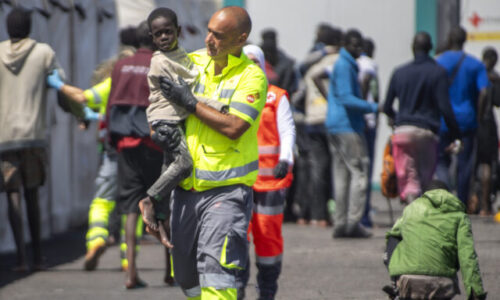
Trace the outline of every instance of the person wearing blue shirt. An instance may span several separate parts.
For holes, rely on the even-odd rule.
[[[361,54],[363,50],[362,46],[363,38],[357,30],[349,30],[345,36],[345,46],[341,49],[330,78],[329,91],[327,96],[328,104],[327,115],[325,123],[328,133],[329,148],[333,158],[334,188],[336,207],[334,222],[335,227],[333,237],[337,238],[344,237],[368,237],[372,235],[360,223],[364,210],[368,183],[369,159],[364,133],[365,124],[364,114],[378,112],[378,104],[366,101],[362,98],[358,78],[358,68],[356,60]]]
[[[478,105],[484,101],[489,83],[486,69],[483,63],[477,59],[463,51],[463,46],[466,40],[466,31],[460,27],[455,27],[450,32],[448,38],[449,50],[444,52],[437,58],[437,62],[446,69],[450,80],[449,92],[449,96],[456,119],[462,134],[463,151],[458,154],[456,171],[457,181],[457,197],[467,206],[469,191],[469,184],[473,168],[474,160],[473,156],[475,144],[475,138],[478,125],[477,114]],[[450,174],[449,169],[451,162],[451,156],[450,152],[445,150],[452,141],[449,129],[445,124],[443,120],[441,120],[438,166],[437,165],[436,175],[438,179],[450,185]]]

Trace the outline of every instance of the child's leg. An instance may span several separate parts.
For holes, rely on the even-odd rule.
[[[189,153],[185,139],[186,138],[182,138],[178,146],[173,149],[164,149],[164,165],[162,173],[152,186],[147,191],[148,196],[140,201],[139,206],[145,223],[154,230],[158,229],[156,218],[165,219],[165,216],[155,215],[155,206],[160,202],[169,200],[171,191],[177,186],[180,181],[190,175],[192,170],[192,159]],[[162,124],[155,126],[153,130],[156,132],[156,136],[161,135],[162,132],[171,132],[171,130],[161,130],[161,127],[169,127],[176,126],[172,129],[179,131],[183,135],[181,125]],[[168,137],[160,136],[161,139],[168,139]],[[161,145],[163,143],[157,143]]]
[[[177,186],[179,182],[191,174],[193,162],[189,152],[185,138],[182,138],[178,146],[174,149],[165,149],[165,167],[161,175],[152,186],[148,189],[147,194],[154,199],[161,201],[164,199],[168,199],[172,190]],[[176,130],[183,131],[179,125],[176,125]],[[173,126],[171,125],[161,125],[164,126]]]
[[[138,275],[136,264],[137,249],[136,247],[138,242],[136,238],[136,230],[138,219],[138,214],[134,213],[128,213],[127,216],[125,230],[127,250],[126,255],[128,263],[128,266],[125,285],[127,289],[131,289],[146,286],[146,283],[141,280]]]

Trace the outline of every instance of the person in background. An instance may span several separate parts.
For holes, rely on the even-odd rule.
[[[321,39],[325,55],[310,67],[307,71],[304,78],[305,87],[304,112],[304,132],[307,136],[307,177],[308,183],[298,188],[305,188],[306,192],[305,197],[300,198],[297,224],[306,224],[308,219],[310,219],[310,224],[315,226],[326,227],[330,222],[330,217],[327,208],[327,202],[332,196],[332,192],[331,159],[328,144],[327,135],[324,123],[326,117],[327,105],[326,95],[328,91],[328,80],[329,76],[332,72],[333,66],[338,57],[342,36],[342,32],[336,28],[323,26],[321,32]]]
[[[352,29],[347,32],[344,37],[345,41],[344,45],[341,49],[332,73],[327,97],[328,101],[328,109],[325,123],[328,133],[329,148],[333,160],[334,190],[336,205],[333,238],[356,237],[364,238],[372,236],[360,223],[364,210],[368,183],[369,159],[363,131],[365,127],[364,114],[378,112],[378,105],[367,101],[361,98],[361,91],[358,80],[358,67],[356,61],[363,51],[363,39],[359,31]]]
[[[456,174],[452,174],[453,177],[457,176],[456,185],[458,198],[467,206],[469,194],[470,181],[474,166],[474,156],[475,142],[478,124],[478,109],[485,100],[489,83],[486,69],[483,63],[477,59],[463,51],[463,47],[468,33],[461,27],[457,26],[451,30],[448,36],[448,43],[449,49],[438,56],[436,60],[439,64],[445,68],[448,74],[450,83],[449,92],[449,96],[455,116],[462,134],[462,139],[463,149],[457,156],[457,161]],[[442,119],[441,123],[438,158],[438,165],[436,171],[437,178],[450,185],[450,177],[451,153],[445,150],[454,140],[452,133]]]
[[[149,126],[147,122],[146,109],[149,104],[149,89],[147,77],[153,52],[153,45],[147,22],[143,21],[137,28],[137,36],[140,44],[139,48],[133,56],[123,58],[117,61],[111,74],[111,88],[107,108],[108,136],[110,140],[110,145],[116,149],[118,157],[118,185],[117,208],[120,214],[126,214],[125,239],[127,247],[126,256],[128,264],[125,287],[130,289],[143,287],[147,284],[139,278],[136,263],[137,248],[136,231],[139,213],[138,202],[146,196],[146,191],[160,175],[163,155],[160,148],[151,140]]]
[[[307,56],[299,66],[299,70],[303,77],[300,81],[298,90],[292,95],[291,99],[297,135],[296,142],[296,151],[294,169],[294,180],[290,189],[290,203],[289,207],[296,219],[297,224],[301,225],[310,224],[324,226],[328,225],[331,220],[327,212],[327,200],[332,198],[331,161],[324,123],[327,107],[327,102],[326,98],[317,87],[316,82],[326,92],[328,88],[328,79],[339,51],[342,38],[342,31],[327,24],[320,24],[317,29],[315,42]],[[317,74],[321,77],[316,79]]]
[[[118,55],[99,64],[94,71],[91,81],[93,86],[75,97],[75,100],[85,104],[85,120],[98,122],[98,148],[101,155],[101,162],[95,182],[96,190],[94,197],[89,207],[88,218],[88,230],[86,236],[86,246],[87,250],[84,262],[84,269],[88,271],[96,270],[99,259],[109,245],[116,243],[116,236],[120,236],[120,248],[121,266],[124,271],[128,268],[128,262],[126,258],[126,248],[124,228],[126,220],[122,217],[120,229],[120,218],[115,210],[117,193],[117,153],[109,144],[106,138],[107,133],[106,110],[111,88],[111,72],[117,60],[132,56],[136,50],[135,46],[137,42],[135,27],[129,27],[120,31],[120,39],[121,43]],[[138,224],[136,239],[140,239],[142,235],[142,223]]]
[[[359,80],[361,88],[362,97],[369,102],[379,103],[378,67],[373,58],[374,56],[375,44],[371,39],[365,38],[363,42],[363,53],[357,60],[359,71]],[[364,213],[360,223],[366,227],[371,228],[373,225],[370,214],[371,210],[371,183],[376,136],[378,115],[375,113],[365,114],[365,129],[364,131],[368,149],[368,154],[370,161],[368,179],[367,196]]]
[[[269,84],[268,88],[266,104],[262,112],[261,120],[257,134],[259,151],[259,171],[256,182],[253,186],[254,194],[254,201],[253,212],[249,227],[249,237],[252,233],[255,248],[257,272],[257,288],[259,295],[259,299],[274,299],[278,289],[278,280],[282,266],[283,245],[282,226],[286,193],[292,182],[293,148],[295,141],[295,127],[287,94],[285,90]],[[265,60],[263,52],[258,46],[252,45],[243,46],[243,52],[262,69],[265,70]],[[244,299],[245,290],[249,277],[250,269],[248,265],[243,272],[239,273],[242,286],[238,288],[238,299]]]
[[[429,55],[432,45],[430,35],[425,32],[419,32],[413,37],[412,50],[414,54],[414,60],[396,69],[392,74],[383,108],[391,124],[395,127],[392,139],[392,148],[400,198],[403,203],[409,203],[420,196],[432,179],[437,163],[437,157],[438,135],[441,116],[446,121],[453,142],[450,147],[454,146],[455,141],[459,142],[460,136],[458,125],[455,119],[448,95],[448,78],[445,70],[439,65]],[[393,108],[396,97],[399,101],[399,109],[395,112]]]
[[[276,31],[273,29],[265,29],[261,34],[262,42],[260,46],[264,52],[266,60],[266,72],[270,83],[286,90],[289,95],[293,94],[297,88],[297,80],[294,68],[294,61],[278,48],[277,35]]]
[[[425,193],[407,206],[390,231],[386,232],[386,251],[383,258],[393,282],[393,287],[384,287],[384,291],[399,299],[451,299],[460,292],[458,285],[457,272],[460,268],[467,298],[473,300],[486,299],[486,293],[483,286],[477,255],[475,251],[471,222],[466,212],[465,206],[459,199],[449,192],[448,187],[443,182],[435,180],[429,184]]]
[[[494,69],[498,59],[497,51],[492,47],[488,47],[483,50],[483,62],[486,68],[491,85],[487,90],[487,94],[484,101],[478,110],[479,120],[477,135],[477,145],[476,161],[473,174],[473,188],[471,195],[469,209],[469,213],[478,213],[483,216],[487,216],[492,214],[492,204],[496,199],[498,171],[498,139],[497,124],[493,109],[500,106],[500,76]]]
[[[7,194],[9,220],[15,241],[17,262],[14,271],[28,271],[22,216],[23,212],[20,189],[23,189],[33,252],[33,270],[39,270],[44,268],[41,249],[40,231],[41,231],[38,188],[45,182],[47,158],[46,147],[46,117],[47,100],[46,93],[48,88],[53,88],[66,97],[79,93],[81,89],[65,84],[62,80],[63,70],[59,67],[54,50],[49,45],[35,41],[29,37],[31,30],[31,13],[17,6],[11,10],[7,16],[6,23],[9,39],[0,43],[0,165],[2,184]],[[73,102],[78,110],[83,114],[81,104]]]

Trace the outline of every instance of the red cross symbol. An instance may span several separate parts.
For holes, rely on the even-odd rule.
[[[469,20],[473,26],[477,28],[479,25],[483,20],[475,11],[472,16],[469,19]]]

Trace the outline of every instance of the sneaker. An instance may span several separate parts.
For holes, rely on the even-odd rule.
[[[99,244],[92,248],[88,250],[85,256],[84,268],[86,271],[90,271],[95,270],[98,264],[99,257],[105,252],[106,248],[105,242],[101,244]]]
[[[333,236],[334,240],[336,238],[341,238],[346,237],[346,226],[344,225],[339,225],[341,226],[336,226],[334,227]]]
[[[358,238],[368,238],[372,236],[373,234],[369,231],[359,224],[348,224],[346,230],[346,235],[347,237]]]

